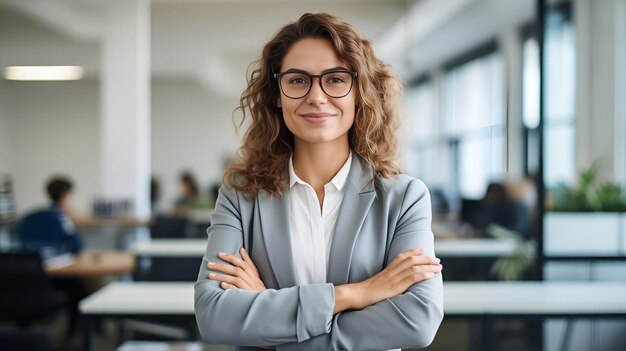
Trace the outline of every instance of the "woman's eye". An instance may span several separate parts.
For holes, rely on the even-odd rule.
[[[337,84],[344,83],[345,81],[342,77],[338,76],[332,76],[327,79],[327,82],[333,84]]]
[[[290,79],[289,80],[289,84],[298,85],[308,84],[308,79],[305,77],[295,77]]]

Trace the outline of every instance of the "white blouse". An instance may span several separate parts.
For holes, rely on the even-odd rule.
[[[296,275],[299,285],[326,282],[327,266],[332,240],[340,206],[343,199],[344,191],[343,191],[352,162],[352,153],[331,181],[324,186],[325,194],[322,209],[320,209],[319,201],[314,189],[298,177],[293,168],[292,156],[289,161],[289,182],[291,194],[290,201],[291,216],[290,221],[290,227],[292,246],[292,252]]]

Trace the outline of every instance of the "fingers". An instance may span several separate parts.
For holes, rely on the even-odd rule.
[[[240,250],[240,254],[242,257],[244,261],[251,270],[258,276],[258,271],[252,260],[245,249],[242,247]]]
[[[246,265],[244,261],[234,255],[225,253],[223,252],[219,252],[218,255],[219,258],[224,261],[230,263],[234,266],[239,267],[243,269]]]
[[[223,274],[217,274],[212,271],[209,275],[209,279],[219,281],[222,288],[226,290],[236,288],[260,291],[265,290],[265,286],[260,279],[258,271],[248,253],[241,247],[240,252],[242,259],[234,255],[221,252],[217,256],[226,263],[208,262],[207,266],[210,270],[219,272]]]
[[[386,268],[386,270],[394,270],[398,272],[405,269],[411,265],[428,264],[440,264],[440,259],[433,257],[424,255],[424,250],[420,248],[418,249],[413,249],[409,250],[399,253],[396,257]]]
[[[416,256],[423,255],[425,251],[421,248],[416,248],[418,249],[413,249],[402,252],[397,255],[387,267],[387,268],[392,269],[406,259],[412,256]]]
[[[397,282],[403,279],[408,275],[407,271],[411,271],[413,267],[425,266],[424,270],[435,274],[440,272],[442,268],[440,264],[440,259],[429,256],[423,256],[423,249],[413,249],[402,252],[396,256],[396,259],[387,267],[385,269],[383,274],[393,282]]]
[[[209,279],[221,282],[221,288],[233,288],[248,289],[249,287],[245,280],[239,277],[232,276],[227,274],[223,274],[209,273]]]
[[[408,269],[413,266],[440,266],[440,259],[435,257],[427,256],[411,256],[402,261],[397,267],[394,271],[400,272]]]
[[[220,285],[224,290],[234,289],[237,288],[237,287],[231,284],[225,282],[221,282]]]
[[[211,270],[218,271],[229,275],[236,276],[240,275],[242,271],[241,268],[230,265],[223,264],[212,262],[208,262],[207,267]]]
[[[405,286],[405,289],[416,283],[426,280],[434,278],[436,274],[442,271],[442,265],[422,265],[420,266],[414,266],[404,272],[396,277],[401,284]]]
[[[235,270],[223,271],[224,273],[240,275],[244,272],[249,275],[254,275],[255,271],[243,260],[234,255],[221,252],[217,256],[222,260],[229,263],[234,267],[238,267]],[[213,268],[210,265],[209,268]]]

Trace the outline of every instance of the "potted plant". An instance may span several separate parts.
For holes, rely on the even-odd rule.
[[[579,173],[578,185],[572,188],[561,184],[552,193],[555,208],[544,215],[544,252],[546,256],[618,256],[626,254],[626,216],[624,216],[626,205],[622,189],[618,184],[608,182],[598,185],[596,169],[592,168]]]

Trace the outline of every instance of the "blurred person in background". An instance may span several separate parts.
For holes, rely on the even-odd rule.
[[[504,183],[494,183],[489,184],[481,202],[480,211],[480,217],[478,220],[478,229],[484,231],[489,225],[494,224],[516,232],[527,240],[531,234],[531,225],[528,208],[520,201],[515,200],[511,195],[508,188]]]
[[[159,204],[161,197],[161,184],[159,180],[156,176],[152,176],[150,180],[150,199],[151,211],[153,215],[159,210]]]
[[[35,211],[25,216],[20,222],[18,229],[21,246],[25,250],[36,250],[41,252],[44,258],[65,253],[77,254],[84,248],[83,242],[76,228],[71,216],[71,205],[74,185],[68,177],[57,176],[50,179],[46,185],[46,192],[51,202],[49,208]],[[82,280],[67,278],[52,278],[53,287],[66,295],[69,315],[67,330],[67,336],[77,336],[78,302],[87,295],[87,290]]]
[[[18,227],[19,236],[22,247],[26,249],[45,250],[49,250],[48,254],[77,253],[83,248],[83,243],[79,234],[76,230],[75,225],[71,217],[71,208],[73,184],[67,177],[54,177],[47,182],[46,187],[46,192],[50,202],[49,208],[35,211],[25,216],[21,221]]]
[[[174,216],[185,217],[188,215],[190,209],[198,206],[200,199],[199,187],[195,177],[190,171],[185,171],[179,176],[180,196],[176,201],[174,207],[173,212]]]

